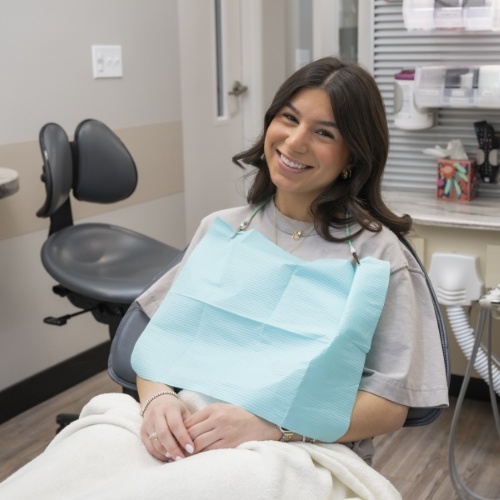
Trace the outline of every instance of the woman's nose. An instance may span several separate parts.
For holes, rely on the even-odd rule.
[[[286,143],[290,150],[299,153],[306,153],[308,146],[308,139],[306,131],[302,127],[298,126],[289,131],[289,134],[286,140]]]

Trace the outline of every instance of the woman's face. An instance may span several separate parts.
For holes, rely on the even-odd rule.
[[[325,190],[341,173],[349,164],[350,152],[336,125],[328,94],[324,90],[317,88],[306,88],[296,93],[292,98],[276,115],[267,129],[264,145],[264,150],[272,182],[276,185],[276,199],[297,203],[310,205],[315,198]]]

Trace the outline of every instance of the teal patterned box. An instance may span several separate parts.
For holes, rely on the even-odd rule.
[[[477,194],[478,176],[475,160],[463,160],[441,159],[437,161],[437,198],[448,201],[461,202],[468,202],[475,198]]]

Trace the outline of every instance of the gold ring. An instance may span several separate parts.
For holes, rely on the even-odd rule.
[[[149,434],[149,438],[153,445],[159,440],[158,436],[156,432],[153,432],[150,436]]]

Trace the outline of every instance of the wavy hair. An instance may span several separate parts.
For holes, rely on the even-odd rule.
[[[256,170],[249,175],[255,175],[246,199],[250,203],[261,203],[274,195],[276,188],[271,179],[269,170],[264,154],[265,135],[271,122],[280,110],[301,90],[307,88],[319,88],[325,90],[329,97],[337,126],[351,153],[350,177],[345,179],[340,176],[325,189],[313,202],[310,208],[319,234],[328,241],[342,241],[346,238],[335,238],[331,233],[331,228],[343,227],[347,223],[358,223],[361,227],[353,236],[364,230],[379,232],[383,224],[398,234],[405,234],[410,230],[412,222],[410,215],[398,216],[385,205],[381,193],[381,184],[389,147],[389,134],[383,101],[375,80],[367,71],[357,64],[343,62],[335,57],[326,57],[310,63],[294,73],[281,85],[265,115],[263,131],[253,146],[231,158],[234,163],[244,169],[244,164],[253,166]]]

